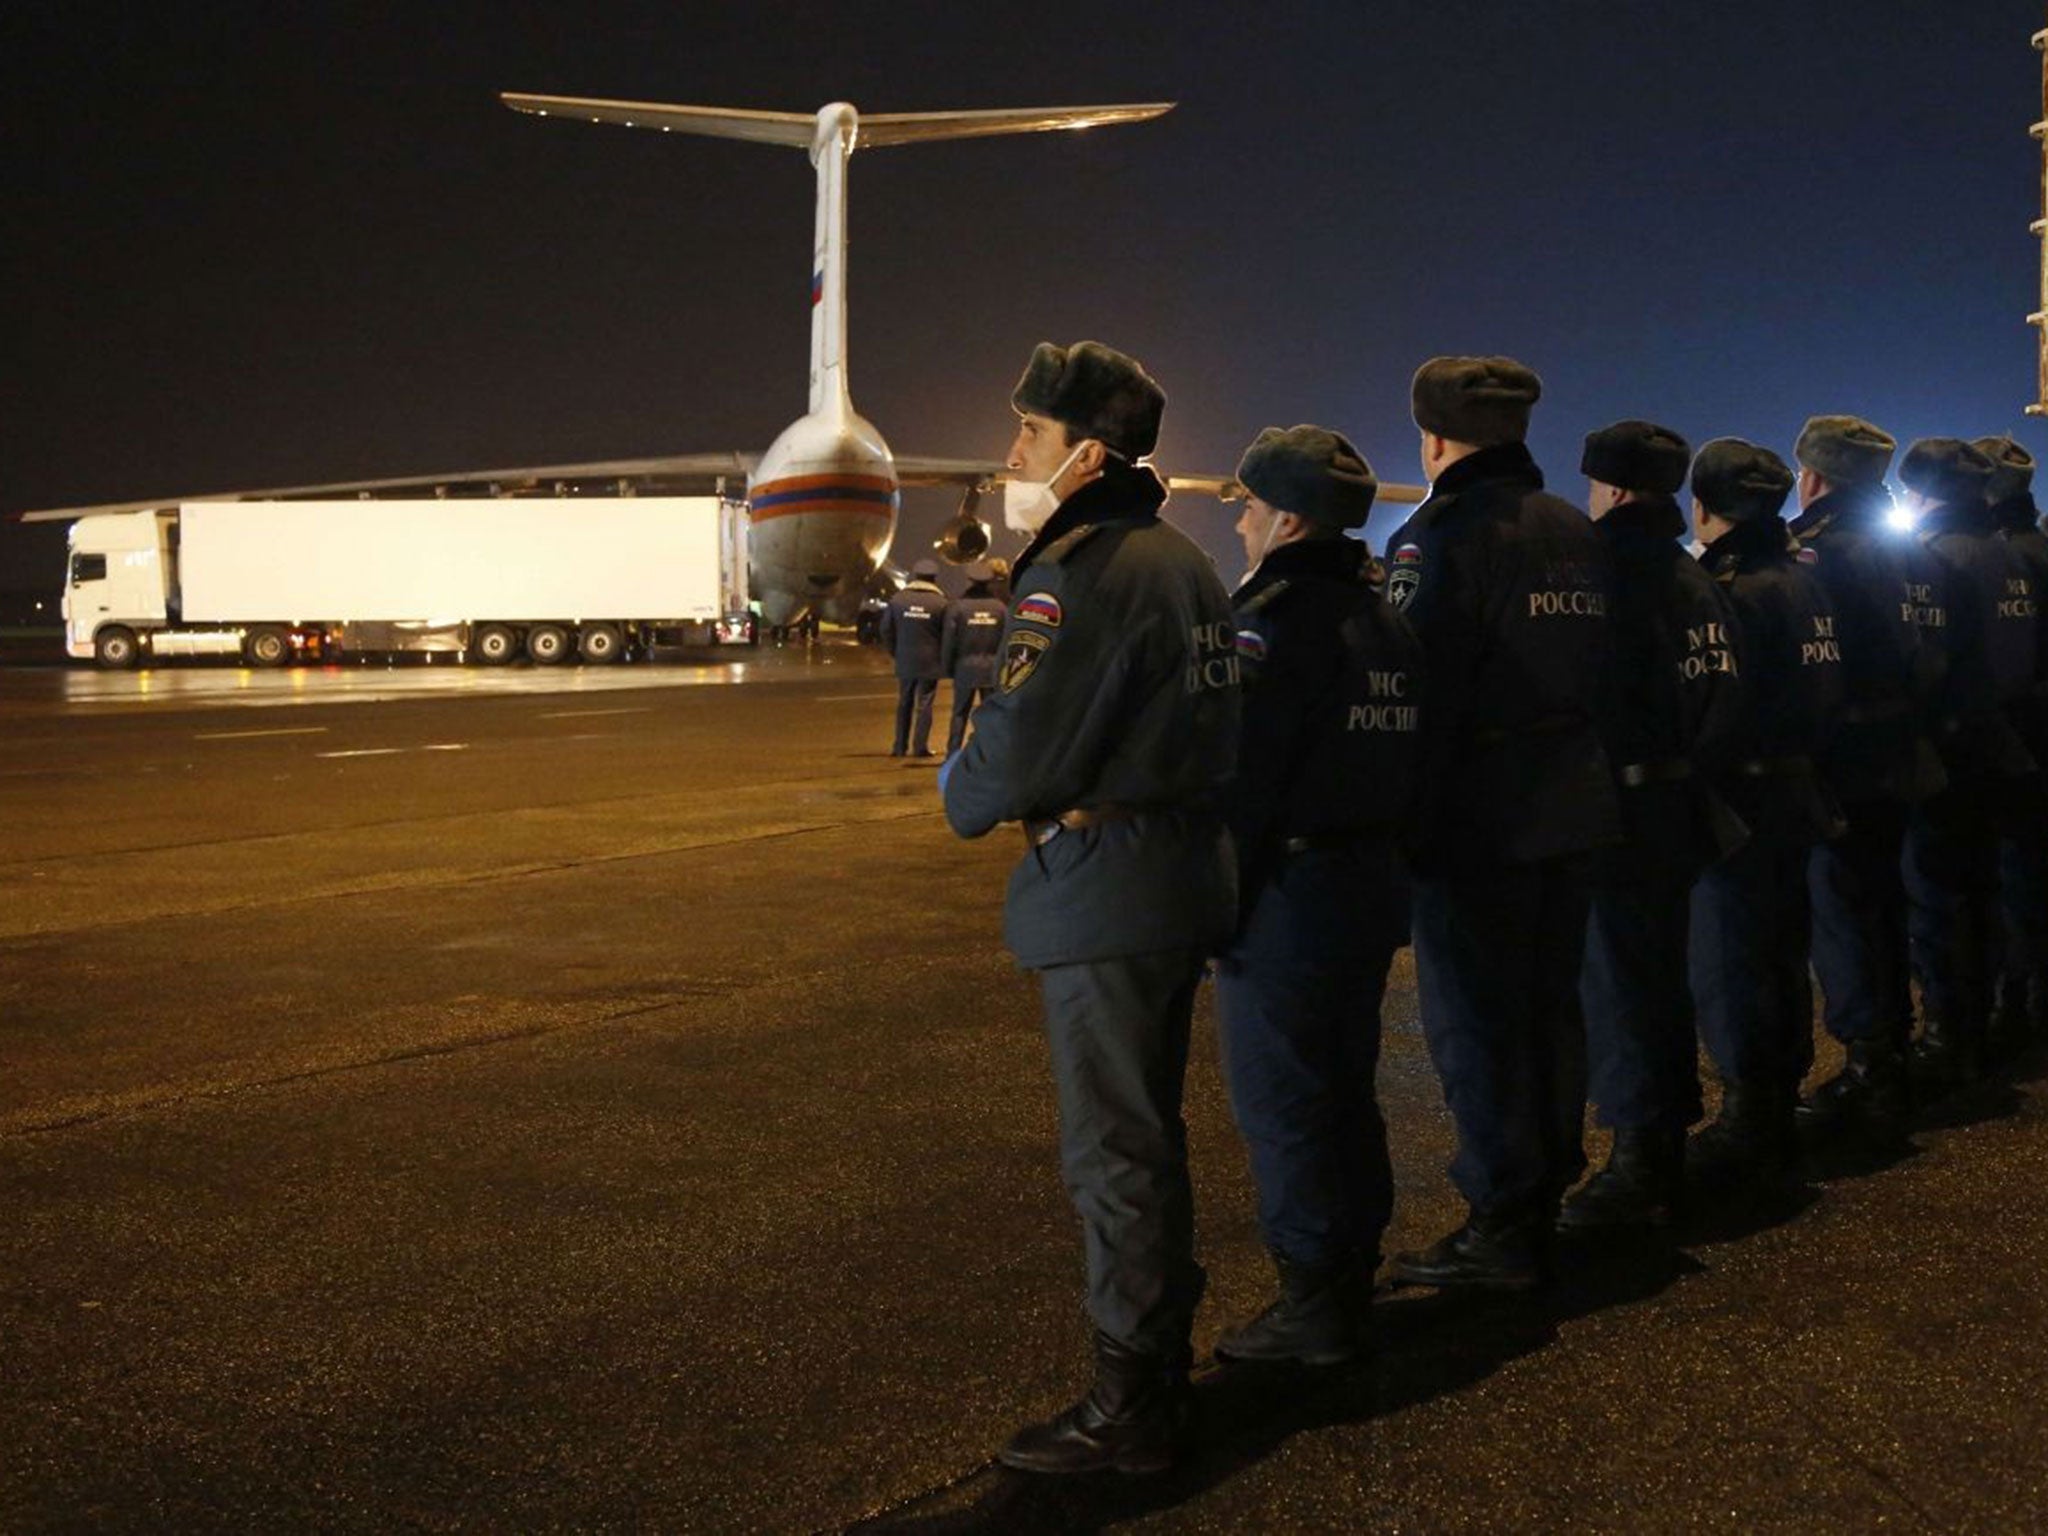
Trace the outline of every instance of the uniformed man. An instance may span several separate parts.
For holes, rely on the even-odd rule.
[[[941,646],[947,599],[937,582],[938,564],[927,557],[913,564],[910,580],[891,598],[881,617],[881,643],[892,652],[898,689],[892,757],[903,757],[908,746],[917,757],[931,757],[930,738],[935,692],[942,673]]]
[[[1165,395],[1134,359],[1097,343],[1037,347],[1012,397],[1021,421],[1007,460],[1006,520],[1033,537],[1016,562],[999,682],[941,783],[949,823],[965,838],[1017,821],[1027,846],[1009,881],[1004,938],[1022,967],[1039,972],[1059,1103],[1062,1171],[1083,1225],[1097,1364],[1093,1389],[1050,1421],[1023,1429],[1000,1453],[1004,1464],[1033,1472],[1152,1471],[1168,1465],[1185,1405],[1191,1321],[1205,1284],[1193,1252],[1193,1214],[1181,1104],[1192,1004],[1204,959],[1227,940],[1236,912],[1231,847],[1216,801],[1234,760],[1239,687],[1229,602],[1207,555],[1159,517],[1166,487],[1142,461],[1155,445]]]
[[[977,561],[966,567],[967,588],[963,595],[947,604],[942,630],[941,671],[952,680],[952,708],[946,753],[949,757],[960,750],[974,706],[994,687],[1001,650],[1002,629],[1007,609],[1006,602],[993,592],[994,570],[986,561]]]
[[[1369,465],[1344,437],[1316,425],[1262,431],[1237,466],[1246,501],[1237,527],[1250,569],[1232,599],[1246,696],[1235,777],[1225,806],[1237,852],[1240,924],[1216,968],[1220,1042],[1232,1109],[1250,1152],[1261,1232],[1279,1274],[1280,1297],[1249,1323],[1226,1332],[1216,1349],[1224,1360],[1332,1365],[1358,1350],[1393,1194],[1386,1130],[1375,1095],[1382,1001],[1393,952],[1406,941],[1405,903],[1396,847],[1417,785],[1423,691],[1420,649],[1411,629],[1369,584],[1367,546],[1343,533],[1364,525],[1378,487]]]
[[[2025,793],[2006,807],[2000,845],[1999,879],[2004,948],[1996,985],[1991,1027],[1993,1053],[2004,1054],[2048,1033],[2048,812],[2039,793]],[[2036,612],[2036,662],[2032,689],[2011,707],[2012,720],[2039,767],[2048,768],[2048,540],[2030,487],[2036,462],[2031,454],[2009,437],[1981,438],[1974,444],[1995,466],[1986,491],[1994,526],[2025,570]]]
[[[1688,520],[1675,499],[1692,457],[1683,437],[1655,423],[1630,419],[1587,435],[1580,467],[1589,480],[1588,513],[1612,564],[1613,674],[1603,728],[1620,798],[1626,841],[1595,855],[1581,989],[1598,1123],[1614,1131],[1609,1162],[1565,1203],[1559,1222],[1565,1229],[1667,1224],[1682,1195],[1685,1133],[1701,1113],[1695,1026],[1686,966],[1689,891],[1704,864],[1738,845],[1746,832],[1709,788],[1709,775],[1723,769],[1739,720],[1737,669],[1729,610],[1715,582],[1682,548]]]
[[[1586,928],[1586,855],[1620,837],[1615,789],[1596,723],[1608,657],[1606,553],[1577,508],[1549,494],[1524,440],[1541,381],[1511,358],[1441,357],[1420,368],[1410,391],[1431,496],[1389,542],[1388,596],[1417,629],[1430,675],[1431,706],[1422,731],[1429,807],[1418,817],[1412,907],[1423,1028],[1459,1135],[1451,1176],[1470,1209],[1466,1222],[1424,1251],[1397,1255],[1390,1272],[1401,1283],[1526,1289],[1546,1278],[1558,1202],[1583,1171],[1584,1035],[1577,986]]]
[[[1844,705],[1822,763],[1822,775],[1839,800],[1845,827],[1839,838],[1814,844],[1808,862],[1813,971],[1823,993],[1823,1025],[1845,1048],[1845,1064],[1798,1107],[1799,1123],[1812,1132],[1854,1131],[1882,1145],[1903,1134],[1910,1104],[1906,1057],[1914,1020],[1907,956],[1907,900],[1901,864],[1908,810],[1941,787],[1943,775],[1924,730],[1943,662],[1939,645],[1922,640],[1915,610],[1928,613],[1939,576],[1915,541],[1892,524],[1893,505],[1883,482],[1897,444],[1883,429],[1854,416],[1822,415],[1809,419],[1795,444],[1799,517],[1791,525],[1833,607],[1842,654]]]
[[[1996,807],[2025,793],[2034,764],[2009,715],[2034,685],[2036,612],[2027,572],[2016,552],[1997,535],[1985,496],[1993,471],[1992,460],[1970,444],[1950,437],[1914,442],[1899,466],[1920,541],[1940,560],[1947,577],[1946,626],[1948,664],[1938,702],[1937,743],[1948,771],[1948,787],[1916,808],[1906,841],[1912,960],[1922,988],[1922,1034],[1914,1049],[1915,1074],[1936,1093],[1971,1081],[1982,1073],[1999,933]]]
[[[1704,569],[1720,584],[1734,614],[1744,707],[1738,750],[1719,786],[1751,830],[1748,842],[1704,871],[1692,896],[1689,966],[1701,1035],[1723,1086],[1719,1115],[1688,1146],[1688,1175],[1712,1187],[1740,1178],[1772,1179],[1791,1171],[1797,1159],[1793,1117],[1798,1088],[1812,1054],[1812,1024],[1806,867],[1812,842],[1838,831],[1838,818],[1817,775],[1816,758],[1826,746],[1843,694],[1841,652],[1833,606],[1798,553],[1780,513],[1795,478],[1777,454],[1739,439],[1722,438],[1703,446],[1692,467],[1692,511]]]

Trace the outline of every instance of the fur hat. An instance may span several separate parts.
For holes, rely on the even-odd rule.
[[[1590,479],[1631,492],[1672,495],[1684,484],[1691,452],[1686,440],[1670,429],[1643,420],[1624,420],[1586,435],[1579,471]]]
[[[910,568],[910,575],[914,578],[926,580],[936,580],[939,574],[939,564],[934,560],[928,557],[917,560]]]
[[[1983,501],[1994,472],[1993,460],[1969,442],[1953,438],[1923,438],[1912,443],[1900,465],[1899,476],[1906,488],[1940,503],[1967,505]]]
[[[1542,383],[1535,373],[1515,360],[1503,357],[1442,357],[1428,360],[1415,374],[1411,388],[1412,416],[1418,428],[1452,440],[1482,447],[1525,440],[1531,409],[1540,396]]]
[[[1013,392],[1012,403],[1016,410],[1046,416],[1065,425],[1076,437],[1094,439],[1130,461],[1149,455],[1156,445],[1166,395],[1135,359],[1097,342],[1083,340],[1068,347],[1039,343]]]
[[[993,566],[986,560],[977,560],[964,567],[963,575],[970,584],[988,584],[996,578]]]
[[[1777,516],[1791,491],[1796,477],[1782,459],[1770,450],[1738,438],[1718,438],[1704,445],[1691,465],[1692,492],[1706,510],[1730,522],[1748,522]]]
[[[1340,529],[1356,528],[1364,525],[1377,492],[1378,482],[1360,452],[1341,435],[1319,426],[1302,424],[1284,430],[1273,426],[1262,430],[1241,458],[1235,477],[1254,495],[1276,509],[1295,514],[1313,523]]]
[[[1795,443],[1795,460],[1837,486],[1874,485],[1882,483],[1897,445],[1895,437],[1864,419],[1846,415],[1823,415],[1810,418]]]
[[[1995,505],[2016,497],[2029,490],[2036,465],[2035,456],[2007,435],[1998,437],[1985,437],[1974,440],[1973,446],[1992,460],[1993,470],[1986,492],[1986,500]]]

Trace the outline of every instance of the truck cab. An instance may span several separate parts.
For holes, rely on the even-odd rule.
[[[75,659],[96,659],[106,666],[131,666],[140,653],[140,634],[163,625],[171,615],[174,561],[171,545],[171,519],[146,511],[88,516],[72,524],[68,536],[68,575],[62,601],[67,653]]]

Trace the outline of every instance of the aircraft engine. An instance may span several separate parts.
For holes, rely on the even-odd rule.
[[[933,545],[935,552],[948,563],[959,565],[969,564],[986,556],[991,547],[992,532],[988,523],[975,515],[986,485],[976,485],[967,490],[954,518],[942,527]]]

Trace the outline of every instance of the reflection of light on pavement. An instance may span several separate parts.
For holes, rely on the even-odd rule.
[[[254,707],[317,703],[373,702],[422,697],[597,696],[616,691],[882,678],[890,667],[889,657],[849,642],[829,642],[812,648],[727,657],[719,654],[612,666],[486,668],[410,663],[333,664],[272,670],[204,664],[162,666],[130,672],[103,672],[90,668],[64,668],[56,678],[63,699],[70,704],[116,707],[148,703]]]

